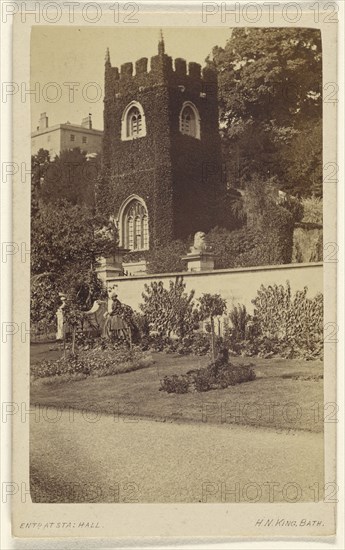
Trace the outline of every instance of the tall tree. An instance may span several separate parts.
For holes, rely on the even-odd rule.
[[[72,205],[66,201],[61,201],[54,204],[42,205],[37,214],[32,220],[31,231],[31,280],[32,284],[31,305],[31,317],[33,322],[42,326],[53,321],[55,316],[59,293],[63,293],[67,296],[66,311],[70,318],[70,322],[75,325],[82,315],[103,292],[101,281],[98,279],[96,270],[98,257],[114,254],[117,244],[117,232],[115,227],[111,228],[107,227],[108,222],[100,217],[93,215],[88,208],[77,205]]]
[[[225,159],[229,167],[230,179],[241,188],[254,172],[266,177],[277,176],[281,187],[297,194],[306,195],[321,193],[322,141],[321,128],[322,106],[322,73],[321,32],[315,29],[283,28],[279,29],[255,28],[234,30],[224,49],[216,46],[207,61],[217,69],[220,95],[220,119]],[[307,158],[297,152],[301,150],[296,144],[305,142],[312,132],[313,143],[309,145],[315,153]],[[304,168],[299,167],[303,160]]]
[[[46,204],[50,203],[54,203],[62,199],[74,205],[85,205],[93,210],[95,203],[95,189],[96,183],[100,170],[100,154],[92,158],[78,148],[73,148],[75,149],[62,151],[49,165],[45,171],[44,180],[41,186],[41,197]]]

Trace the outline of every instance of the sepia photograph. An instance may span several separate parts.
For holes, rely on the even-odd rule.
[[[33,27],[31,38],[31,82],[46,87],[47,100],[59,91],[55,81],[66,83],[59,103],[32,102],[31,291],[31,406],[35,409],[30,428],[30,489],[33,502],[145,502],[149,503],[232,502],[308,502],[323,497],[324,477],[323,440],[323,327],[322,43],[319,29],[297,28],[177,29],[93,29]],[[77,106],[68,103],[71,92],[82,97]],[[35,422],[35,418],[46,414],[47,422]]]
[[[117,538],[131,545],[136,536],[159,541],[202,537],[204,541],[233,537],[335,537],[339,485],[336,473],[336,432],[339,420],[336,347],[340,334],[337,318],[337,275],[339,248],[337,241],[337,32],[330,15],[302,10],[298,25],[292,20],[291,5],[272,21],[271,12],[255,23],[242,14],[237,22],[224,18],[223,3],[204,2],[195,12],[135,11],[131,2],[118,14],[101,11],[102,18],[90,24],[91,7],[70,25],[67,11],[58,23],[17,20],[14,30],[14,83],[4,88],[14,105],[13,177],[13,241],[19,244],[5,250],[13,257],[13,317],[19,329],[9,326],[5,335],[13,335],[13,404],[5,406],[5,416],[14,422],[12,483],[4,488],[11,497],[15,538]]]

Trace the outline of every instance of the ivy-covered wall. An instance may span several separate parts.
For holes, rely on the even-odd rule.
[[[174,69],[171,57],[167,56],[161,48],[159,54],[151,59],[151,71],[147,71],[148,60],[144,57],[136,62],[134,76],[132,63],[123,64],[120,71],[106,60],[105,71],[104,125],[103,152],[103,172],[97,192],[99,210],[116,217],[123,201],[131,194],[137,194],[144,200],[148,209],[149,220],[150,248],[154,248],[172,240],[184,238],[197,231],[207,231],[216,224],[216,198],[224,192],[221,174],[221,153],[218,123],[217,84],[215,72],[205,68],[201,76],[201,66],[190,62],[187,73],[186,61],[176,59]],[[128,141],[121,141],[121,118],[126,107],[134,99],[143,106],[146,123],[146,136]],[[201,122],[201,140],[183,135],[179,132],[179,115],[184,101],[192,101],[199,111]]]

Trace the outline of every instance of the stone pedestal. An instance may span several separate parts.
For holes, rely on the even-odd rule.
[[[211,252],[201,251],[203,252],[191,252],[182,258],[182,260],[187,261],[187,271],[193,272],[212,271],[214,268],[214,254]]]
[[[96,269],[99,279],[106,283],[108,279],[116,278],[123,275],[123,261],[122,263],[123,255],[128,251],[127,249],[119,248],[113,256],[105,257],[97,257],[98,266]]]

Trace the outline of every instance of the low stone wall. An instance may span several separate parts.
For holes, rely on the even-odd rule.
[[[116,292],[121,302],[130,306],[135,310],[139,311],[139,304],[143,302],[142,297],[144,285],[156,281],[162,280],[167,288],[170,280],[174,280],[177,275],[183,275],[187,291],[194,290],[196,299],[204,293],[219,293],[227,302],[228,310],[239,303],[245,305],[250,314],[253,310],[253,306],[251,302],[255,297],[261,285],[284,284],[289,281],[292,291],[301,290],[306,286],[308,287],[308,296],[312,297],[319,292],[323,292],[323,263],[308,263],[306,264],[290,264],[261,267],[216,270],[204,272],[196,272],[174,273],[113,278],[107,280],[108,289],[116,285]]]

